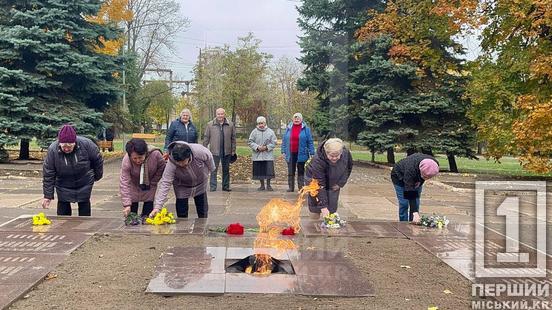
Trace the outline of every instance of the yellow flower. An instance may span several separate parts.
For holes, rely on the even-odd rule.
[[[154,217],[153,219],[149,218],[145,219],[147,224],[156,225],[173,224],[177,222],[174,220],[174,216],[172,212],[168,212],[166,208],[162,208]]]
[[[42,212],[41,211],[38,215],[34,215],[32,218],[32,221],[33,225],[39,226],[40,225],[50,225],[51,223],[51,221],[50,220],[46,218],[45,214]]]

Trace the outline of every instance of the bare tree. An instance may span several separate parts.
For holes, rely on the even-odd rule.
[[[174,40],[178,32],[185,30],[189,27],[189,20],[181,16],[179,3],[174,0],[129,0],[128,4],[133,13],[133,19],[126,23],[127,37],[127,50],[136,54],[139,56],[139,78],[141,79],[147,67],[152,65],[161,66],[164,53],[169,52],[174,52]]]
[[[271,117],[278,127],[283,122],[284,124],[291,120],[293,113],[300,112],[307,118],[313,113],[316,106],[315,95],[316,94],[298,90],[297,86],[297,82],[302,75],[303,67],[299,62],[292,58],[283,56],[272,63],[270,73],[271,105],[269,105]]]

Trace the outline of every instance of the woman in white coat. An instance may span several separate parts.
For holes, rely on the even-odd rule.
[[[251,133],[248,142],[248,144],[252,151],[252,159],[253,163],[252,180],[259,180],[261,185],[257,190],[261,191],[265,190],[274,191],[270,184],[270,180],[275,177],[274,168],[274,161],[273,150],[276,145],[276,136],[272,129],[268,128],[266,122],[266,118],[260,115],[257,119],[257,126]],[[265,185],[265,179],[266,181],[266,188]]]

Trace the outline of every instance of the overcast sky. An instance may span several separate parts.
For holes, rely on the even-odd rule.
[[[167,60],[167,68],[172,68],[180,79],[192,79],[192,67],[196,63],[200,48],[208,47],[228,45],[235,46],[238,37],[246,36],[248,32],[253,32],[256,37],[262,40],[262,51],[269,53],[277,57],[284,55],[292,57],[298,57],[300,53],[297,36],[300,32],[296,22],[298,15],[295,6],[300,2],[287,0],[179,0],[181,7],[181,13],[190,20],[190,26],[188,30],[180,34],[176,39],[177,55]]]
[[[176,55],[169,57],[166,61],[166,67],[172,69],[176,73],[175,78],[187,80],[193,78],[192,69],[197,60],[200,48],[228,45],[235,46],[238,38],[244,36],[249,32],[253,32],[256,37],[262,40],[262,51],[272,54],[277,58],[284,55],[295,58],[300,56],[300,49],[297,43],[300,32],[297,22],[298,14],[295,6],[301,4],[299,0],[179,0],[181,7],[181,14],[190,20],[190,27],[185,31],[181,32],[175,40],[175,45],[177,49]],[[478,46],[477,40],[473,36],[461,40],[468,52],[467,58],[472,59],[477,56]]]

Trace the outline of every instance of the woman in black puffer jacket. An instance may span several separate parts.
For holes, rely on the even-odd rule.
[[[43,164],[43,189],[44,197],[42,203],[43,208],[48,208],[51,202],[54,198],[54,187],[57,194],[58,201],[57,206],[57,215],[72,215],[71,202],[78,202],[79,216],[91,216],[90,198],[92,189],[94,182],[100,180],[103,175],[103,159],[96,144],[87,138],[76,135],[75,129],[70,125],[64,125],[60,130],[58,134],[58,140],[54,142],[49,146],[47,154]]]

